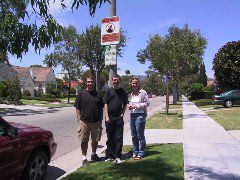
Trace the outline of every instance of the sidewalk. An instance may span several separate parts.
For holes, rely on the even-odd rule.
[[[184,157],[184,175],[185,179],[240,179],[240,143],[235,139],[221,126],[192,103],[184,99],[183,102],[183,135]]]

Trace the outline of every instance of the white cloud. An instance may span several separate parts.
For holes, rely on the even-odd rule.
[[[154,30],[156,30],[163,27],[167,27],[177,23],[181,21],[182,20],[175,18],[171,18],[173,19],[165,19],[156,24],[153,24],[146,27],[140,30],[142,32],[149,33]]]

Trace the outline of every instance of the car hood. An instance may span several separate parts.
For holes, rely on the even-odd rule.
[[[30,125],[20,123],[10,122],[8,123],[11,124],[13,126],[19,128],[17,129],[26,130],[32,129],[41,130],[41,128],[39,127],[37,127]]]

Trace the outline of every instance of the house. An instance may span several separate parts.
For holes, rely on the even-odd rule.
[[[23,93],[26,89],[27,90],[31,93],[31,96],[34,96],[34,90],[36,90],[40,91],[45,94],[46,94],[46,86],[48,82],[56,82],[56,80],[53,69],[48,67],[24,67],[14,66],[14,69],[18,72],[20,83],[21,90]]]
[[[7,81],[9,80],[18,79],[18,74],[11,65],[9,65],[3,62],[0,62],[0,81]]]
[[[82,80],[78,81],[71,81],[71,88],[74,88],[76,92],[76,94],[78,94],[81,88],[81,86],[83,82]],[[70,84],[68,82],[64,82],[64,85],[67,86]],[[66,92],[67,94],[67,91]]]

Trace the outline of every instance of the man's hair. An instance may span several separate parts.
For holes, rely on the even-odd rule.
[[[121,77],[119,75],[115,74],[114,76],[113,74],[112,81],[113,79],[114,78],[119,78],[117,79],[121,80]]]
[[[90,75],[86,77],[86,81],[87,83],[87,79],[92,79],[94,82],[94,77],[91,75]]]
[[[138,80],[141,84],[141,82],[139,78],[140,77],[135,76],[131,78],[130,83],[134,80]]]

